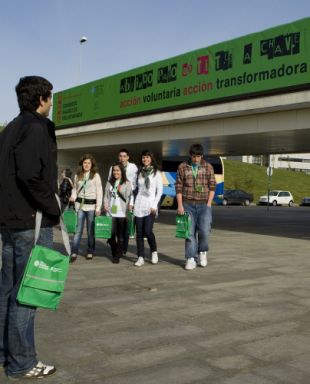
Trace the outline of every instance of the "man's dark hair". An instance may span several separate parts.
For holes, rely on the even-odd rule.
[[[123,152],[127,154],[127,156],[129,156],[129,152],[128,149],[124,148],[123,148],[119,150],[119,154]]]
[[[189,152],[190,155],[201,155],[201,157],[204,153],[204,150],[202,145],[198,143],[197,143],[195,144],[194,144],[190,147]]]
[[[15,89],[17,94],[18,104],[21,112],[26,111],[32,112],[36,111],[40,104],[40,96],[45,102],[51,96],[53,87],[51,83],[43,77],[37,76],[27,76],[21,78]]]

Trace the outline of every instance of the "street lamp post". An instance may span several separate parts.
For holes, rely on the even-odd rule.
[[[82,67],[82,46],[86,41],[87,43],[87,37],[83,36],[82,36],[79,41],[80,43],[80,54],[79,67],[78,82],[80,85],[81,81]]]

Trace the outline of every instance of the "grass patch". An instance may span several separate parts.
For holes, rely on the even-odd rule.
[[[224,165],[225,189],[241,189],[254,194],[254,202],[257,203],[260,196],[266,194],[268,190],[268,177],[266,173],[266,167],[262,167],[254,164],[243,163],[238,161],[228,160],[224,160]],[[284,170],[274,169],[271,179],[271,190],[289,190],[293,195],[295,203],[299,204],[304,196],[310,196],[310,175],[300,172],[296,172],[288,170]]]

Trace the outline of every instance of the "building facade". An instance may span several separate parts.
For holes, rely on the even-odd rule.
[[[276,154],[270,155],[270,166],[273,168],[280,169],[291,170],[295,172],[302,172],[310,174],[310,153],[292,153],[290,154]],[[259,165],[263,166],[268,164],[268,161],[265,156],[261,155],[251,155],[247,156],[242,156],[242,161],[245,162]]]

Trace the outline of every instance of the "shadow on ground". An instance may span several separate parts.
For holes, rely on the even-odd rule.
[[[268,207],[252,206],[248,207],[238,206],[213,206],[213,223],[212,227],[216,229],[265,235],[276,236],[300,239],[310,239],[309,223],[310,215],[310,209],[306,207]],[[162,210],[158,221],[170,225],[175,225],[176,210]]]

